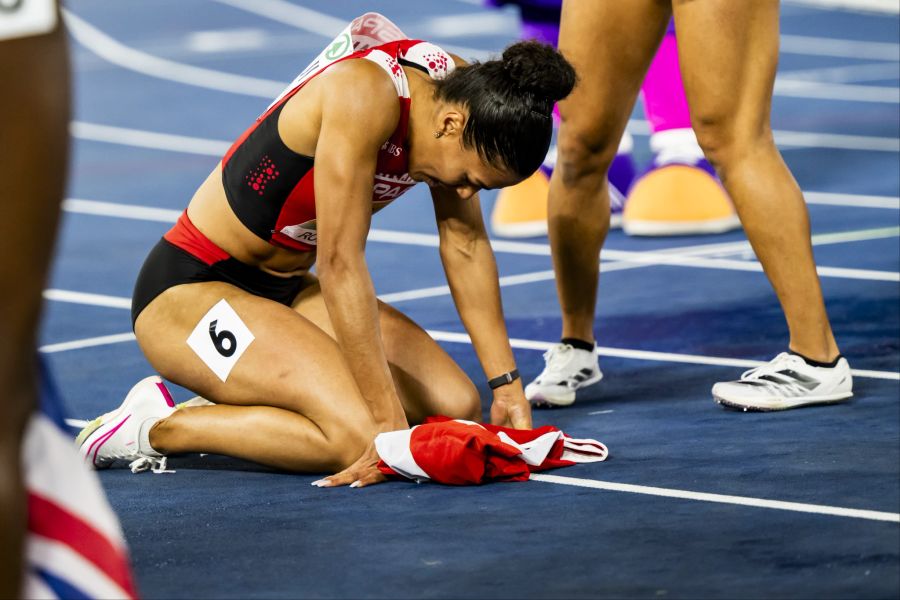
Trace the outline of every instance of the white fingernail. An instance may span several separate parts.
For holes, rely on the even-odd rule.
[[[324,481],[325,480],[321,479],[311,483],[312,486],[315,486],[320,487],[321,485]]]
[[[361,481],[358,480],[354,482],[348,487],[354,488],[358,487],[361,485]]]

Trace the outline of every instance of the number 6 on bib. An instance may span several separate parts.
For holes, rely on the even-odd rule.
[[[226,300],[222,299],[203,316],[187,340],[188,344],[206,365],[224,382],[240,358],[255,338],[249,329]]]

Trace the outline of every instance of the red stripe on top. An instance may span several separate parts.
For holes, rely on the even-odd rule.
[[[198,230],[190,220],[185,210],[174,226],[164,235],[164,239],[202,261],[208,265],[230,258],[229,254],[217,246]]]
[[[131,598],[137,597],[127,556],[123,548],[113,543],[104,535],[87,523],[55,503],[33,492],[28,492],[28,532],[66,545],[92,563],[113,581]]]

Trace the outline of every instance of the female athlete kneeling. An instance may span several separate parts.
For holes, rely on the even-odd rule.
[[[440,255],[455,305],[493,390],[492,423],[530,428],[531,415],[515,366],[502,314],[497,269],[482,217],[477,190],[514,185],[540,166],[551,140],[553,103],[569,94],[575,82],[574,69],[551,47],[534,42],[514,43],[499,60],[467,64],[430,43],[407,39],[387,19],[371,12],[353,22],[234,144],[196,193],[179,221],[151,251],[136,282],[132,315],[137,340],[150,363],[161,376],[203,396],[215,404],[177,410],[158,376],[146,379],[133,388],[120,408],[93,421],[79,437],[81,451],[97,468],[121,459],[146,463],[168,454],[194,452],[225,454],[296,472],[337,472],[318,485],[365,485],[382,480],[373,441],[378,432],[407,428],[430,414],[481,420],[480,398],[473,382],[424,330],[395,309],[377,300],[363,254],[372,214],[420,181],[431,188],[440,241]],[[317,261],[317,277],[308,272]]]

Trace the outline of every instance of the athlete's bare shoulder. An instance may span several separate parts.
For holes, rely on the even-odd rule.
[[[285,107],[279,121],[279,132],[287,145],[298,152],[314,156],[323,126],[353,129],[360,142],[371,137],[371,143],[380,145],[397,127],[400,117],[400,108],[397,91],[389,74],[378,65],[366,59],[352,59],[336,63],[311,80]]]

